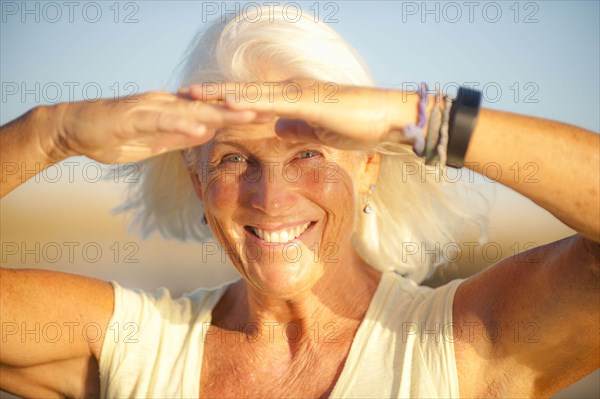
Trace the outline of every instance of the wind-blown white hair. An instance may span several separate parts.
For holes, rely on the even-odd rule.
[[[424,256],[425,252],[431,254],[431,250],[455,242],[466,221],[473,220],[486,223],[485,212],[477,211],[465,198],[465,188],[463,182],[447,182],[442,169],[424,165],[409,146],[401,146],[392,152],[380,148],[381,159],[380,172],[376,189],[369,198],[373,213],[365,215],[359,205],[365,198],[355,198],[356,220],[353,242],[357,250],[370,265],[381,270],[393,269],[419,283],[432,274],[434,267],[441,263],[439,256]],[[184,85],[223,81],[236,81],[245,82],[263,80],[269,68],[283,72],[290,76],[304,76],[324,81],[371,87],[374,83],[361,56],[331,28],[305,14],[292,23],[280,7],[269,7],[229,17],[225,22],[217,21],[197,35],[188,49],[179,84]],[[142,181],[131,188],[127,201],[118,209],[134,212],[133,224],[145,235],[158,230],[167,238],[205,240],[211,236],[210,229],[201,223],[203,209],[190,181],[187,162],[194,162],[196,149],[188,149],[184,160],[180,152],[173,152],[155,157],[140,163]]]

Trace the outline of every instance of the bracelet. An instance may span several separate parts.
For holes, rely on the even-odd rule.
[[[419,96],[417,124],[408,124],[403,129],[403,134],[404,138],[408,138],[413,140],[413,151],[418,156],[423,156],[425,145],[425,141],[423,133],[423,129],[427,122],[426,108],[428,99],[428,94],[427,92],[428,88],[426,83],[422,82],[417,92]]]
[[[440,135],[439,142],[437,148],[438,157],[440,162],[441,166],[445,166],[447,163],[447,157],[448,135],[449,115],[452,103],[452,98],[445,96],[444,112],[443,113],[442,124],[440,130]]]
[[[419,87],[418,93],[419,97],[418,114],[418,121],[417,126],[422,129],[424,128],[426,124],[428,119],[427,117],[426,110],[428,99],[428,87],[426,83],[422,82]]]
[[[448,127],[447,165],[456,168],[462,168],[465,156],[476,123],[481,101],[481,92],[476,90],[464,87],[459,87],[456,99],[453,102],[450,111]]]
[[[436,94],[435,98],[435,102],[431,113],[428,131],[426,141],[424,155],[425,160],[425,164],[430,165],[434,163],[437,159],[437,154],[436,149],[438,145],[440,136],[439,135],[441,126],[443,121],[442,120],[443,115],[440,108],[440,96]]]

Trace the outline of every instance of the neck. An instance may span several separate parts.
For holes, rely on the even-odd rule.
[[[292,356],[302,348],[318,346],[326,339],[333,340],[348,333],[354,335],[367,310],[378,284],[381,274],[367,265],[358,255],[354,254],[344,261],[327,265],[324,274],[310,290],[299,293],[291,298],[279,298],[260,292],[242,280],[231,287],[213,311],[213,324],[227,330],[234,330],[246,336],[246,341],[268,345],[270,349],[279,348]]]

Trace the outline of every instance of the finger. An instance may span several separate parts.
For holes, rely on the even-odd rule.
[[[256,113],[253,111],[234,111],[218,105],[212,105],[203,103],[196,101],[187,101],[174,104],[170,104],[155,110],[153,119],[147,112],[140,115],[137,119],[139,130],[146,133],[159,132],[163,133],[176,132],[187,134],[194,136],[203,136],[208,128],[217,128],[229,125],[252,123],[256,118]]]
[[[280,118],[275,125],[275,131],[278,136],[289,140],[298,141],[302,141],[318,143],[321,141],[316,133],[315,129],[305,121],[296,119],[292,119]]]
[[[220,102],[214,105],[221,105],[224,109],[235,112],[232,117],[229,123],[245,123],[262,124],[270,121],[277,115],[273,112],[257,112],[253,110],[243,110],[231,109],[231,107],[226,107],[224,99],[226,95],[241,91],[240,84],[233,82],[219,84],[218,88],[214,84],[209,86],[195,85],[180,88],[177,93],[182,99],[201,101],[205,103],[212,102]],[[242,113],[250,111],[254,112],[255,118],[249,121],[246,118],[246,114]],[[233,94],[231,101],[235,100],[235,94]]]
[[[315,123],[319,123],[323,112],[322,105],[314,101],[307,91],[293,88],[277,90],[279,89],[268,88],[274,92],[259,92],[255,89],[243,91],[242,95],[236,96],[232,94],[225,95],[225,106],[233,110],[251,110],[261,114],[268,114],[277,116],[288,119],[300,119]]]
[[[260,120],[268,120],[268,115],[274,115],[298,119],[304,119],[315,123],[319,122],[321,115],[321,104],[317,101],[316,92],[309,87],[303,87],[295,82],[266,82],[262,83],[252,82],[243,83],[237,82],[224,82],[220,83],[206,83],[181,88],[179,92],[187,98],[204,102],[215,101],[222,101],[226,108],[237,111],[253,111],[266,116]]]
[[[252,122],[257,116],[256,112],[252,111],[242,111],[230,110],[222,105],[214,104],[208,104],[197,101],[186,102],[180,112],[183,117],[191,117],[191,119],[200,124],[204,124],[213,127],[220,127],[231,124],[243,124]]]
[[[254,120],[250,123],[259,124],[263,124],[272,121],[275,117],[276,119],[276,115],[275,113],[267,112],[256,112],[256,116]]]
[[[208,121],[209,126],[219,127],[227,125],[236,124],[244,124],[254,122],[258,114],[254,111],[236,111],[227,109],[221,106],[216,109],[215,119]],[[216,107],[211,106],[214,110]]]
[[[287,110],[293,112],[299,108],[298,102],[305,101],[309,97],[308,89],[303,90],[299,84],[291,82],[219,82],[221,83],[212,82],[180,88],[178,93],[192,99],[205,102],[212,101],[223,101],[230,109],[241,110],[252,110],[260,112],[284,112]]]

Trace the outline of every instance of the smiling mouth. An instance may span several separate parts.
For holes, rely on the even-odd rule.
[[[245,226],[245,229],[255,236],[262,240],[266,242],[273,243],[286,243],[291,241],[295,239],[304,233],[314,222],[307,222],[306,224],[298,226],[294,228],[275,231],[268,231],[252,226]]]

